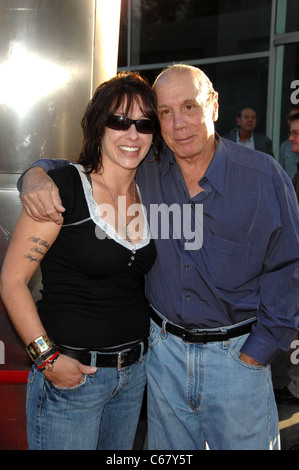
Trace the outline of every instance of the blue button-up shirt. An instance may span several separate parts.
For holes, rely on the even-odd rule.
[[[137,177],[143,203],[147,211],[157,250],[156,262],[146,277],[146,292],[150,303],[170,321],[189,329],[213,328],[231,325],[257,317],[257,322],[243,347],[242,351],[263,364],[269,363],[281,349],[287,350],[298,328],[299,306],[299,213],[297,200],[291,181],[281,167],[272,157],[220,138],[213,158],[204,176],[198,183],[205,190],[191,198],[179,166],[168,147],[158,161],[149,162],[151,155],[139,166]],[[67,161],[36,161],[46,169]],[[157,218],[158,209],[162,215],[159,222]],[[188,228],[189,220],[193,225]]]
[[[146,289],[148,298],[154,307],[172,322],[187,328],[211,328],[233,324],[255,317],[258,321],[243,349],[245,353],[264,364],[272,360],[280,348],[287,350],[298,326],[299,306],[299,215],[297,199],[291,181],[273,157],[260,153],[226,140],[220,139],[213,159],[199,185],[205,190],[191,199],[179,166],[169,148],[157,163],[143,163],[138,170],[138,180],[144,204],[149,214],[153,204],[180,205],[189,205],[191,213],[200,217],[202,212],[195,210],[195,206],[201,205],[203,214],[202,227],[203,237],[202,246],[197,249],[186,249],[184,236],[176,239],[172,236],[172,225],[168,239],[156,238],[157,258],[153,268],[147,276]]]

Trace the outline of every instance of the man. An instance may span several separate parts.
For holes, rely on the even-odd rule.
[[[292,151],[292,143],[288,138],[281,143],[279,150],[279,162],[290,178],[293,179],[297,171],[297,164],[299,164],[299,153]],[[288,117],[288,124],[290,124],[290,117],[295,114],[299,114],[299,105],[293,105],[291,108],[290,113]]]
[[[230,133],[223,136],[230,140],[253,149],[267,153],[273,156],[272,142],[268,137],[262,134],[254,132],[255,127],[256,129],[257,119],[256,112],[250,108],[244,108],[239,114],[236,119],[238,128]]]
[[[289,141],[291,142],[292,146],[292,152],[296,154],[299,159],[299,112],[296,114],[291,114],[289,118],[290,131],[289,134]],[[299,204],[299,161],[298,159],[297,166],[297,171],[295,175],[294,174],[293,182],[295,189],[297,197]],[[299,395],[299,389],[298,391],[298,397]]]
[[[282,404],[290,404],[299,403],[299,366],[297,362],[298,358],[294,351],[290,350],[290,354],[288,368],[287,372],[289,376],[290,380],[289,384],[282,389],[275,390],[275,394],[276,402]],[[291,112],[288,120],[289,124],[289,142],[291,145],[291,151],[299,157],[299,112],[295,113]],[[296,193],[299,204],[299,162],[298,164],[298,169],[293,179],[293,183]],[[295,363],[292,363],[293,359],[291,358],[295,358]]]
[[[279,449],[278,417],[272,386],[269,363],[281,349],[288,349],[298,327],[298,297],[299,221],[296,197],[290,180],[274,159],[220,138],[215,133],[214,124],[218,116],[218,96],[208,78],[197,68],[177,64],[163,71],[154,84],[162,135],[166,145],[159,159],[142,162],[138,171],[138,182],[148,214],[154,206],[179,207],[189,214],[194,228],[199,224],[197,208],[201,206],[203,217],[203,243],[193,250],[191,235],[174,236],[170,219],[168,238],[160,236],[156,238],[157,258],[153,268],[146,277],[146,293],[153,308],[149,351],[147,357],[148,391],[148,449],[190,450],[208,447],[212,449]],[[59,222],[60,201],[55,188],[40,167],[26,173],[23,201],[33,217],[50,217]]]

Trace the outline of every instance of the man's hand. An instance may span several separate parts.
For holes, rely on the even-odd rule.
[[[262,366],[262,364],[258,362],[249,356],[243,353],[242,352],[239,358],[239,359],[245,363],[252,365],[258,366]]]
[[[39,222],[47,221],[52,221],[59,225],[62,223],[62,214],[65,210],[61,203],[58,188],[42,167],[34,167],[27,171],[23,177],[23,182],[21,194],[21,199],[25,210],[28,216]]]

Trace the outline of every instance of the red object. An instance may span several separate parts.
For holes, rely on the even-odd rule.
[[[0,370],[0,383],[26,383],[28,378],[29,371],[18,371]]]
[[[45,368],[46,364],[51,363],[49,364],[53,364],[60,354],[59,351],[56,351],[54,354],[49,357],[36,369],[41,370]]]

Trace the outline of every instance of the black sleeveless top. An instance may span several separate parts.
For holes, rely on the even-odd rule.
[[[113,228],[104,223],[99,214],[98,207],[93,199],[91,187],[80,165],[68,165],[49,172],[59,189],[63,205],[66,209],[62,228],[55,242],[41,263],[42,279],[43,284],[42,297],[37,303],[38,311],[42,322],[47,332],[57,344],[63,344],[74,347],[101,348],[111,347],[132,342],[147,336],[149,331],[149,306],[144,293],[144,274],[149,271],[154,262],[156,253],[154,243],[150,236],[147,224],[145,238],[134,246],[124,240],[118,240]]]

